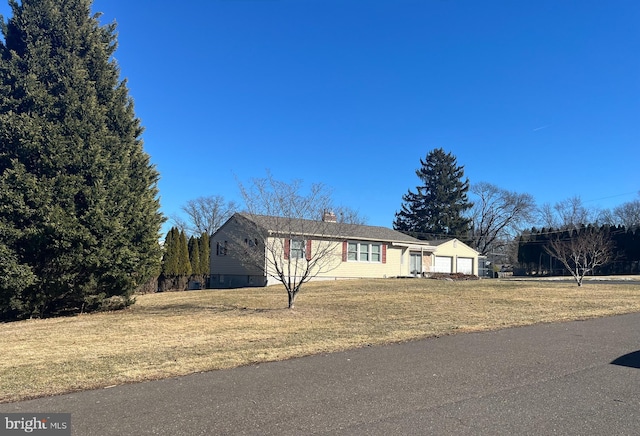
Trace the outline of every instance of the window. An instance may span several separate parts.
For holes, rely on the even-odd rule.
[[[370,257],[369,255],[370,245],[368,244],[358,244],[360,245],[359,254],[359,261],[360,261],[364,262],[369,261]]]
[[[382,252],[383,254],[382,244],[376,243],[349,242],[347,246],[347,261],[368,262],[374,262],[379,263],[383,261]]]
[[[293,259],[300,259],[304,258],[304,254],[305,242],[304,240],[291,240],[290,249],[290,258]]]
[[[297,259],[305,259],[308,261],[312,260],[312,240],[290,239],[286,238],[284,241],[284,247],[283,254],[284,260]]]
[[[371,261],[374,262],[380,262],[381,260],[381,246],[377,244],[372,244],[371,246],[370,244],[371,254]]]
[[[356,243],[349,243],[348,246],[348,260],[351,261],[357,261],[358,259],[358,244]]]
[[[226,256],[228,252],[227,243],[227,241],[223,241],[225,242],[217,242],[216,245],[216,251],[218,256]]]

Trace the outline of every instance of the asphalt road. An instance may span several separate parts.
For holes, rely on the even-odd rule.
[[[135,384],[10,404],[0,404],[0,412],[71,412],[73,435],[228,435],[240,434],[301,435],[314,434],[361,435],[640,435],[640,313],[594,320],[542,325],[475,334],[463,334],[382,347],[371,347],[350,351],[199,374],[160,381]]]

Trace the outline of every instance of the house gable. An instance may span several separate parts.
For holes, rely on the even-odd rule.
[[[479,253],[475,250],[456,238],[445,240],[433,241],[429,242],[436,247],[431,264],[430,272],[449,272],[453,273],[462,272],[468,274],[478,275],[478,259]]]
[[[236,214],[224,223],[210,238],[211,248],[210,253],[210,288],[227,288],[253,286],[263,286],[267,283],[264,271],[264,266],[261,268],[254,264],[249,264],[242,259],[243,253],[239,250],[260,250],[260,242],[250,224]]]

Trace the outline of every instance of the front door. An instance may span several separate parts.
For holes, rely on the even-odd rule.
[[[414,276],[418,276],[421,275],[422,271],[422,257],[421,253],[410,253],[410,274]]]

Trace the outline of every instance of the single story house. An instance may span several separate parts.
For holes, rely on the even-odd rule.
[[[477,275],[477,253],[458,240],[440,241],[423,241],[385,227],[339,223],[333,213],[325,213],[320,220],[311,220],[236,213],[211,236],[210,278],[210,288],[234,288],[252,286],[264,286],[280,283],[273,275],[283,274],[298,277],[308,274],[315,280],[326,280],[420,276],[435,270],[445,272],[445,260],[449,259],[451,272],[464,272]]]

